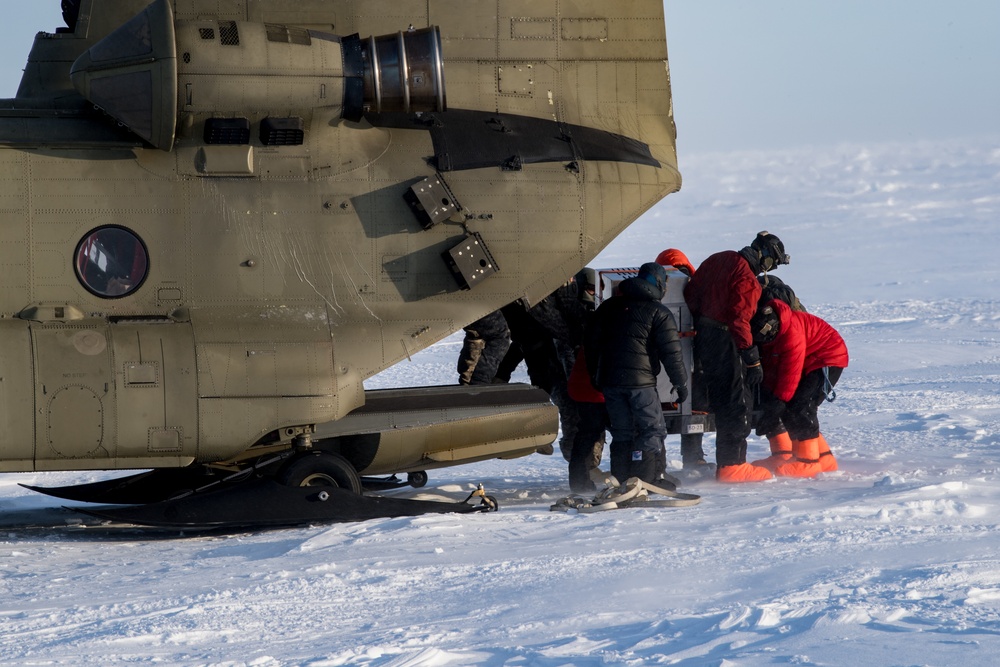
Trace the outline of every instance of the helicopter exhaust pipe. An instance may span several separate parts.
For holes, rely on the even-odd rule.
[[[355,35],[343,38],[345,86],[342,118],[357,122],[366,113],[402,112],[407,113],[445,111],[447,107],[440,31],[437,26],[363,39]]]
[[[441,34],[436,26],[363,39],[356,35],[340,37],[299,27],[231,21],[175,20],[170,0],[157,0],[78,57],[71,67],[71,79],[82,96],[150,144],[169,152],[174,144],[179,116],[225,117],[246,115],[247,109],[264,118],[275,108],[287,116],[290,109],[302,115],[313,109],[339,107],[340,116],[347,121],[360,121],[366,113],[445,111],[446,107]]]

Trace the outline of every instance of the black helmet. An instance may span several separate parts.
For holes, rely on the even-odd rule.
[[[583,303],[592,305],[595,304],[596,280],[597,274],[595,269],[588,267],[583,267],[574,277],[574,281],[577,286],[577,291],[578,299]]]
[[[752,337],[755,344],[766,343],[773,341],[780,331],[780,319],[774,307],[768,304],[760,307],[750,321]]]
[[[665,291],[667,279],[666,270],[660,265],[654,262],[646,262],[639,268],[638,278],[647,282],[654,286],[658,291],[659,296],[657,298],[662,298]]]
[[[777,236],[765,231],[760,231],[750,246],[760,254],[760,263],[762,271],[770,271],[783,264],[788,264],[790,260],[790,256],[786,254],[783,244]]]

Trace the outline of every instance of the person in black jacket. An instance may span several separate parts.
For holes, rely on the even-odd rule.
[[[594,387],[603,392],[610,421],[611,441],[611,474],[621,482],[633,476],[654,484],[658,481],[660,462],[665,461],[664,441],[666,429],[660,400],[655,383],[662,364],[681,403],[687,398],[687,373],[684,366],[676,322],[669,309],[660,302],[666,286],[666,271],[658,264],[651,262],[641,266],[637,277],[623,281],[620,286],[620,295],[610,298],[599,307],[587,332],[585,346],[587,365]]]

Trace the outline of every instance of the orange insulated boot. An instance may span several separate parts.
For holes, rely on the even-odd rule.
[[[718,468],[717,473],[717,481],[724,483],[737,483],[763,481],[770,479],[774,476],[766,468],[746,463],[741,464],[729,465]]]
[[[823,472],[832,472],[838,470],[838,465],[823,435],[819,433],[818,437],[820,445],[819,446],[819,462]]]
[[[820,442],[819,437],[800,441],[793,440],[793,451],[795,460],[778,465],[775,473],[780,476],[808,478],[824,471],[819,461],[819,452]]]
[[[778,465],[792,460],[792,441],[786,430],[776,435],[768,437],[770,448],[771,456],[764,459],[753,461],[751,465],[763,467],[773,473]]]

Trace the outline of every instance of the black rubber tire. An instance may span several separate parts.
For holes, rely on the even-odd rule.
[[[309,452],[298,456],[289,461],[278,473],[275,478],[282,485],[297,487],[310,486],[342,488],[357,494],[362,494],[362,486],[360,478],[352,464],[340,455],[327,452]]]
[[[428,481],[428,476],[426,472],[422,471],[408,473],[407,477],[407,481],[410,486],[414,488],[420,488],[426,485]]]

